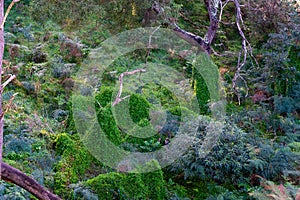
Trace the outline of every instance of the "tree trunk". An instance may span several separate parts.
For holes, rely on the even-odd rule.
[[[209,0],[203,0],[209,15],[210,25],[204,38],[201,37],[192,33],[190,33],[180,28],[179,27],[178,25],[174,23],[175,27],[174,29],[173,29],[178,36],[190,43],[194,45],[198,46],[205,52],[210,55],[211,53],[211,44],[215,36],[219,26],[218,11],[220,3],[220,0],[213,0],[215,1]]]
[[[2,157],[3,139],[3,134],[4,122],[4,118],[2,106],[2,94],[3,90],[2,85],[2,66],[4,50],[4,42],[5,44],[4,37],[4,27],[0,28],[0,178],[1,180],[2,164],[1,166],[2,161]],[[0,23],[1,25],[4,19],[4,0],[0,0]]]
[[[21,187],[29,192],[37,198],[41,200],[61,200],[61,198],[60,198],[44,188],[37,182],[33,179],[28,176],[17,169],[3,162],[0,164],[2,165],[2,169],[1,174],[2,172],[2,178],[4,181],[13,183]]]

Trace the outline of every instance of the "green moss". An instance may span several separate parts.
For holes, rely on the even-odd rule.
[[[100,125],[102,130],[106,135],[108,139],[116,145],[119,145],[121,141],[121,135],[120,131],[117,126],[116,122],[112,113],[111,106],[109,105],[105,106],[107,107],[100,108],[98,112],[97,113],[98,121]]]
[[[129,107],[129,111],[131,118],[133,122],[138,123],[142,120],[150,118],[149,117],[149,113],[150,105],[148,101],[141,95],[137,94],[133,94],[130,96]]]
[[[144,187],[141,179],[138,175],[134,174],[129,174],[127,175],[113,172],[106,174],[102,174],[94,178],[87,181],[86,180],[86,185],[92,188],[98,195],[99,199],[140,199],[144,197],[144,196],[143,192],[145,188]]]
[[[65,150],[73,151],[74,147],[74,142],[70,137],[69,135],[65,133],[62,133],[57,135],[54,141],[54,145],[55,151],[58,155],[64,155],[62,154],[66,151]]]
[[[200,74],[198,74],[196,80],[195,79],[196,83],[195,86],[196,90],[196,94],[199,105],[200,110],[200,114],[207,114],[208,112],[208,108],[207,104],[209,103],[210,98],[210,94],[208,90],[207,86],[204,79],[203,78]]]
[[[163,199],[166,195],[165,187],[165,183],[163,179],[163,174],[159,165],[157,161],[150,161],[143,170],[154,170],[146,173],[135,173],[123,174],[114,172],[106,174],[102,174],[92,179],[87,180],[84,184],[89,187],[98,194],[99,199],[153,199],[158,200]]]
[[[65,194],[68,184],[75,183],[84,178],[86,172],[95,160],[88,151],[84,148],[82,143],[79,141],[73,140],[71,137],[64,133],[57,136],[54,142],[55,147],[57,152],[61,155],[61,160],[57,164],[55,168],[56,172],[54,179],[54,189],[57,194]]]
[[[147,197],[151,199],[155,199],[157,200],[164,199],[165,195],[166,195],[166,191],[164,186],[165,184],[163,177],[163,173],[159,164],[156,160],[151,160],[153,161],[148,162],[144,168],[142,169],[150,172],[140,174],[142,180],[144,184],[147,189]]]
[[[96,93],[95,98],[96,103],[95,101],[95,103],[96,109],[100,107],[104,107],[111,103],[112,99],[113,89],[110,87],[103,86],[103,88],[102,86],[100,92]]]

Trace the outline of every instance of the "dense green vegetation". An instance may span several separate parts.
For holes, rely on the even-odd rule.
[[[178,52],[167,51],[159,49],[139,49],[117,58],[103,73],[102,81],[93,89],[87,87],[75,88],[89,80],[78,80],[76,75],[86,64],[91,51],[96,48],[106,48],[111,51],[118,50],[100,46],[104,40],[123,31],[141,27],[145,11],[152,5],[152,1],[125,0],[114,1],[96,0],[72,1],[27,0],[19,2],[9,15],[5,27],[4,79],[10,74],[16,74],[17,78],[3,92],[4,106],[9,106],[12,94],[18,93],[5,117],[4,138],[4,161],[26,173],[64,199],[231,199],[293,199],[300,191],[300,89],[299,16],[293,6],[279,0],[272,11],[268,1],[240,1],[244,3],[251,2],[251,6],[242,8],[245,26],[245,33],[253,48],[254,57],[249,57],[240,74],[242,78],[236,82],[237,87],[233,90],[233,82],[241,46],[241,39],[235,25],[229,23],[235,19],[235,7],[230,2],[223,13],[223,21],[228,23],[221,23],[215,39],[213,48],[217,53],[211,55],[213,62],[218,66],[226,93],[226,115],[222,126],[215,120],[209,106],[212,102],[206,80],[195,68],[192,63]],[[82,136],[77,131],[73,117],[72,96],[74,90],[79,90],[83,96],[92,97],[98,123],[108,139],[116,146],[126,151],[149,153],[159,151],[171,144],[175,136],[188,136],[192,138],[189,148],[171,165],[162,167],[158,161],[154,159],[142,166],[138,166],[129,173],[126,163],[113,168],[96,159],[82,141]],[[208,27],[207,12],[202,1],[188,1],[176,0],[165,10],[168,16],[177,17],[182,28],[196,34],[203,34]],[[176,95],[168,85],[161,84],[157,76],[153,82],[144,72],[125,76],[122,97],[129,96],[115,106],[112,106],[118,92],[119,77],[122,73],[141,68],[145,62],[151,67],[162,64],[181,74],[183,77],[175,77],[172,83],[181,91],[188,91],[186,99],[191,98],[197,101],[197,106],[190,102],[182,104],[184,97]],[[0,181],[0,199],[34,199],[32,195],[17,186]],[[208,127],[211,123],[220,128],[221,132],[208,153],[202,157],[203,140],[209,135]],[[162,76],[174,75],[166,69],[159,68]],[[135,137],[141,132],[150,137]],[[260,9],[251,9],[254,4]],[[160,21],[165,26],[164,17]],[[147,172],[139,173],[141,168]],[[123,109],[129,109],[123,113]]]

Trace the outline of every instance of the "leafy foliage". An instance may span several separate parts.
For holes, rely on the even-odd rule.
[[[198,177],[204,180],[209,179],[213,180],[219,183],[228,183],[236,185],[240,182],[246,181],[249,174],[248,164],[250,159],[251,148],[247,143],[246,134],[228,121],[226,122],[222,132],[215,144],[212,144],[211,152],[204,158],[201,155],[202,142],[206,135],[206,128],[208,125],[208,119],[203,117],[198,117],[197,119],[193,120],[188,123],[189,128],[185,130],[181,130],[178,134],[185,134],[194,138],[193,143],[185,155],[178,159],[172,166],[171,170],[180,172],[183,171],[186,178]]]

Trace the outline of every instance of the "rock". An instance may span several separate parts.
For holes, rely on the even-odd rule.
[[[17,59],[26,61],[26,62],[31,60],[32,54],[28,47],[22,45],[16,44],[7,43],[6,46],[8,49],[9,55],[12,60],[16,60]]]
[[[60,42],[61,40],[60,50],[63,56],[64,60],[65,60],[72,63],[79,63],[82,61],[84,54],[82,50],[84,47],[84,45],[79,42],[81,41],[75,41],[64,35],[65,34],[60,34],[59,37]]]
[[[35,90],[35,88],[34,84],[30,83],[32,82],[25,81],[23,81],[21,82],[23,86],[27,93],[28,94],[33,94]]]
[[[14,43],[14,42],[17,38],[15,35],[9,32],[4,32],[4,37],[6,42],[9,43]]]
[[[71,92],[75,85],[75,81],[71,78],[66,78],[62,83],[62,85],[64,88],[66,92],[67,93]]]
[[[47,62],[47,54],[42,51],[42,47],[44,46],[38,46],[34,49],[33,54],[33,62],[38,63],[42,63]]]

